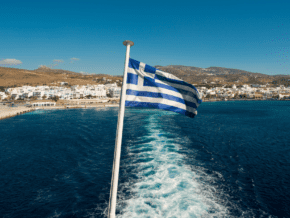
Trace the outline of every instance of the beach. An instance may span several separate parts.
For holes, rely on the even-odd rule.
[[[25,113],[30,112],[35,110],[35,108],[30,108],[23,106],[18,107],[14,107],[2,106],[1,104],[0,109],[0,120],[3,119],[4,119],[15,116]]]
[[[55,105],[57,106],[41,106],[29,107],[22,105],[20,105],[12,107],[5,105],[0,105],[0,120],[23,114],[24,113],[30,112],[36,110],[44,110],[65,109],[72,109],[81,108],[85,109],[94,108],[102,108],[115,107],[119,107],[119,103],[113,103],[105,102],[103,103],[99,101],[93,100],[71,100],[69,101],[60,101]],[[272,101],[276,99],[266,99],[268,100],[261,99],[229,99],[226,101],[265,101],[269,100]],[[203,102],[214,102],[223,101],[225,100],[219,99],[203,99]],[[42,101],[37,101],[40,102]]]
[[[95,103],[97,104],[85,105],[61,105],[42,107],[31,107],[23,106],[11,107],[4,105],[0,105],[0,120],[5,119],[19,115],[33,111],[38,110],[45,110],[64,109],[83,108],[83,109],[87,108],[98,108],[115,107],[119,107],[119,104],[113,104]]]

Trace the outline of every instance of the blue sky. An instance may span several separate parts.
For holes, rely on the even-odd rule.
[[[281,74],[290,74],[290,1],[245,0],[241,1],[181,1],[95,1],[55,0],[45,1],[14,0],[14,1],[1,1],[0,26],[0,65],[32,70],[42,65],[78,72],[118,75],[123,74],[126,47],[121,43],[125,40],[132,40],[135,44],[131,49],[130,57],[150,65],[182,65],[206,68],[212,66],[240,69],[272,75]]]

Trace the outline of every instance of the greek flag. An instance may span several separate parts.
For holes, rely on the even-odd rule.
[[[181,80],[173,75],[159,70],[144,63],[134,60],[130,58],[129,63],[127,74],[126,97],[125,106],[134,107],[139,107],[156,108],[176,112],[190,117],[194,117],[197,113],[197,108],[201,103],[202,101],[196,88],[192,85]]]

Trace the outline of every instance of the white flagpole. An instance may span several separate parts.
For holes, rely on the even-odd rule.
[[[120,161],[121,147],[122,138],[123,126],[124,115],[125,107],[126,87],[127,73],[129,61],[130,46],[132,46],[135,44],[131,41],[127,40],[122,43],[127,47],[126,52],[125,67],[124,71],[123,80],[119,110],[117,128],[115,144],[114,158],[113,165],[110,194],[108,213],[108,218],[115,218],[116,205],[117,195],[118,182],[119,170]]]

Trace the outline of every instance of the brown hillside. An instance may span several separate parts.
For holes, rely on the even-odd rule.
[[[84,74],[63,70],[59,70],[47,68],[39,68],[35,70],[31,70],[19,69],[12,68],[0,67],[0,87],[10,87],[26,85],[36,86],[37,85],[59,85],[59,82],[67,82],[71,85],[75,85],[98,84],[102,84],[116,82],[117,80],[121,81],[122,78],[119,76],[115,76],[100,74],[82,75]],[[108,81],[101,79],[106,76],[106,79],[110,79],[112,81]]]
[[[154,66],[163,71],[173,74],[178,77],[189,83],[199,85],[213,86],[230,85],[234,84],[238,85],[245,84],[264,84],[268,83],[274,85],[281,85],[290,86],[290,75],[281,75],[271,76],[259,73],[254,73],[246,71],[235,69],[216,67],[204,68],[192,67],[177,65],[169,66]],[[59,82],[67,82],[71,85],[101,84],[117,82],[118,85],[121,86],[122,76],[114,76],[103,74],[92,74],[88,75],[60,69],[53,69],[43,66],[35,70],[16,69],[14,68],[0,67],[0,91],[6,87],[10,87],[26,85],[36,86],[37,85],[59,85]],[[102,80],[105,76],[106,80]]]
[[[172,65],[168,66],[154,66],[163,71],[173,74],[183,80],[189,83],[201,85],[202,84],[213,84],[213,86],[222,85],[229,84],[227,85],[238,84],[236,85],[245,84],[265,84],[267,83],[275,85],[286,85],[286,86],[290,85],[290,76],[288,75],[271,76],[269,75],[258,73],[254,73],[242,70],[227,68],[217,67],[201,68],[184,66],[176,65]]]

